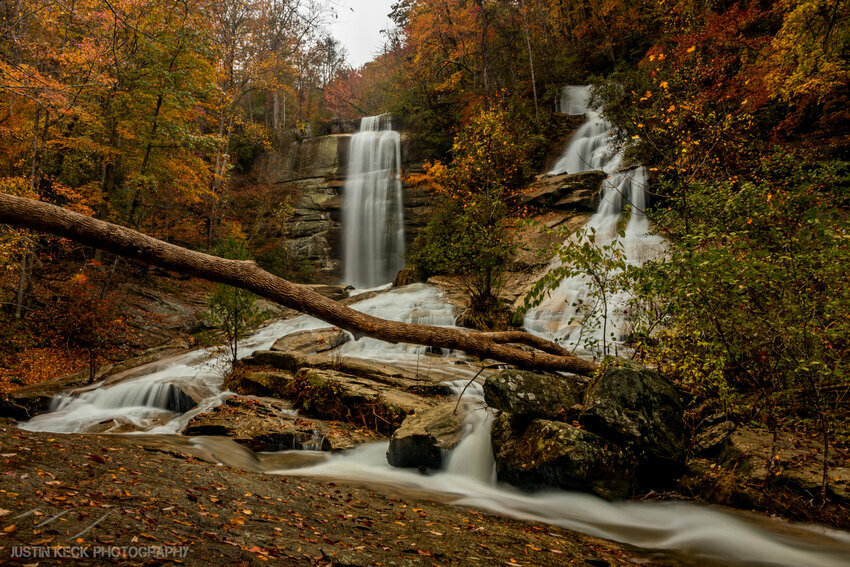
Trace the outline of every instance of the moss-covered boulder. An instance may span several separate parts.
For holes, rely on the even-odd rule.
[[[456,402],[452,401],[444,403],[420,413],[408,416],[392,436],[387,452],[387,461],[393,466],[405,468],[423,468],[442,469],[444,453],[454,448],[461,439],[464,412],[462,407],[455,414]]]
[[[683,405],[675,388],[665,377],[654,371],[635,365],[610,367],[592,382],[586,393],[584,411],[581,418],[582,424],[589,430],[620,445],[635,455],[639,462],[641,483],[648,486],[663,484],[682,473],[688,443],[683,414]]]
[[[620,499],[628,496],[632,488],[634,476],[634,465],[630,456],[612,443],[592,433],[564,423],[541,419],[534,419],[524,427],[507,413],[500,413],[493,423],[492,440],[498,479],[524,489],[559,488],[593,493],[607,499]]]
[[[508,369],[488,377],[484,385],[485,402],[491,407],[521,418],[530,418],[537,417],[549,419],[563,419],[571,408],[581,400],[581,390],[577,383],[569,379],[558,375],[537,373],[514,369]]]

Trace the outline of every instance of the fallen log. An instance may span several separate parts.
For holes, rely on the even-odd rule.
[[[350,332],[357,338],[366,336],[391,343],[406,343],[458,350],[480,357],[529,368],[571,372],[587,376],[597,370],[597,365],[573,355],[558,345],[523,332],[489,334],[465,330],[391,321],[364,314],[323,296],[306,286],[298,285],[264,271],[253,261],[230,260],[194,251],[156,239],[131,229],[82,215],[47,203],[0,193],[0,223],[54,234],[98,249],[153,265],[244,289],[288,307],[310,315]],[[509,346],[506,343],[521,343],[537,350],[526,350]]]

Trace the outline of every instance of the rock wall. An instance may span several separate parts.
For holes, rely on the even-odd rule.
[[[267,152],[256,159],[251,176],[255,183],[269,186],[287,198],[294,209],[294,216],[285,224],[290,250],[297,259],[308,262],[315,270],[312,279],[318,282],[339,282],[342,272],[341,243],[342,195],[348,161],[351,134],[336,134],[305,139],[291,144],[287,150]],[[405,223],[407,243],[411,242],[418,230],[426,224],[431,211],[432,201],[427,186],[405,186]],[[410,168],[410,164],[404,164],[405,172]]]

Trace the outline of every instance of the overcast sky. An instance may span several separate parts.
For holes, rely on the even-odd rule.
[[[359,67],[373,58],[383,43],[384,37],[380,34],[380,30],[389,28],[391,21],[387,18],[394,0],[336,0],[338,18],[332,22],[330,31],[348,50],[350,64],[354,67]]]

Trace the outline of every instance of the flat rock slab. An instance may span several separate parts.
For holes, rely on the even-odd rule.
[[[266,365],[295,374],[303,369],[332,370],[365,379],[398,389],[430,395],[451,395],[451,388],[429,378],[418,376],[416,373],[386,364],[348,357],[336,357],[326,354],[306,354],[295,352],[257,351],[242,361],[249,365]]]
[[[279,400],[233,396],[227,399],[223,404],[196,416],[190,420],[183,432],[186,436],[203,436],[208,435],[225,436],[255,452],[269,452],[296,449],[306,450],[337,451],[351,448],[376,439],[374,434],[358,431],[346,424],[326,422],[301,417],[295,414],[289,405]]]
[[[278,339],[271,348],[272,351],[291,352],[307,354],[317,354],[332,351],[351,341],[351,335],[341,329],[333,327],[319,329],[300,331]]]

